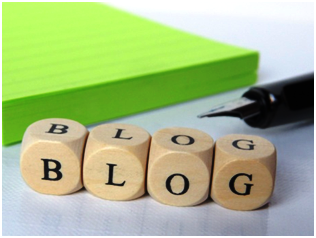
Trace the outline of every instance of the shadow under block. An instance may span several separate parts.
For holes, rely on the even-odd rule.
[[[122,124],[104,124],[94,128],[90,133],[87,142],[84,159],[83,170],[83,175],[84,185],[87,190],[94,195],[101,198],[111,200],[131,200],[142,196],[145,192],[145,186],[147,163],[148,153],[151,137],[149,133],[143,129],[134,125]]]
[[[84,126],[77,122],[66,119],[45,119],[31,124],[27,129],[24,135],[21,149],[20,166],[22,176],[25,181],[31,188],[40,193],[58,195],[70,194],[82,188],[82,175],[81,177],[83,152],[88,132]]]
[[[215,149],[213,174],[211,190],[211,196],[214,201],[225,208],[236,210],[253,210],[261,207],[267,203],[272,195],[274,189],[276,168],[276,150],[273,144],[267,140],[258,136],[233,134],[225,136],[217,140],[215,144]]]
[[[209,135],[201,131],[194,129],[173,127],[175,128],[166,128],[158,131],[153,135],[150,150],[148,169],[147,185],[147,189],[150,195],[156,200],[164,204],[176,206],[192,206],[201,203],[206,200],[209,194],[211,167],[212,169],[213,140]]]
[[[46,118],[69,118],[85,125],[116,118],[225,91],[255,83],[258,64],[258,52],[226,44],[187,33],[116,9],[99,3],[27,2],[4,2],[2,6],[2,85],[3,145],[20,141],[27,126],[36,121]]]

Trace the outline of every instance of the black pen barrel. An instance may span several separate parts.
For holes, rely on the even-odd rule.
[[[253,87],[242,96],[259,102],[260,106],[260,114],[245,120],[247,124],[253,127],[264,128],[272,127],[285,124],[309,119],[313,119],[314,115],[314,73],[310,73],[305,75],[260,86]]]

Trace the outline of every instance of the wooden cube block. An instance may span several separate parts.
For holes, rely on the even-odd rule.
[[[273,192],[275,179],[276,165],[276,150],[273,144],[267,140],[258,136],[248,135],[239,135],[236,134],[224,136],[216,141],[215,146],[214,166],[211,190],[211,196],[214,201],[220,205],[229,209],[238,210],[253,210],[262,206],[268,202]]]
[[[78,122],[66,119],[44,119],[31,124],[27,129],[24,135],[22,143],[20,163],[21,174],[25,181],[31,188],[40,193],[49,194],[60,195],[72,193],[83,187],[81,172],[83,152],[88,132],[86,128]]]
[[[167,128],[157,131],[153,136],[150,151],[148,170],[147,187],[149,194],[156,200],[164,204],[176,206],[191,206],[196,205],[202,202],[208,197],[209,191],[211,167],[212,167],[213,139],[207,134],[201,131],[194,129],[173,127],[175,128]]]
[[[105,124],[96,127],[91,131],[87,142],[84,160],[83,173],[84,187],[91,193],[100,198],[111,200],[129,200],[137,198],[141,196],[145,193],[145,185],[146,171],[148,156],[148,151],[151,138],[150,134],[142,128],[133,125],[121,124]]]

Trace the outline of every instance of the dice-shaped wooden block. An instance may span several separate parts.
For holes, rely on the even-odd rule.
[[[87,190],[94,195],[101,198],[111,200],[129,200],[137,198],[141,196],[145,193],[145,180],[149,146],[151,138],[150,134],[142,128],[133,125],[123,124],[104,124],[94,128],[90,133],[87,142],[84,159],[83,174],[84,185]]]
[[[150,195],[156,200],[164,204],[176,206],[191,206],[196,205],[202,202],[209,196],[210,175],[212,166],[213,144],[213,139],[207,134],[201,131],[194,129],[173,127],[175,128],[167,128],[157,131],[153,136],[150,151],[148,169],[147,188]]]
[[[72,193],[82,188],[82,163],[83,153],[88,131],[85,127],[78,122],[66,119],[60,119],[46,119],[35,122],[28,127],[24,135],[22,143],[20,162],[20,167],[22,175],[25,181],[31,188],[40,193],[58,195],[62,195]]]
[[[267,140],[258,136],[248,135],[240,135],[235,134],[225,136],[217,140],[215,146],[214,166],[211,190],[211,196],[214,201],[225,208],[236,210],[254,210],[266,204],[272,195],[274,189],[276,166],[276,150],[273,144]]]

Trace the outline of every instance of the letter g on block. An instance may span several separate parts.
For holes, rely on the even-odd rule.
[[[266,139],[257,136],[247,135],[236,135],[225,136],[217,140],[215,146],[215,150],[213,174],[211,190],[211,196],[214,201],[225,208],[236,210],[254,210],[266,204],[272,195],[274,187],[276,164],[276,151],[274,145]]]

